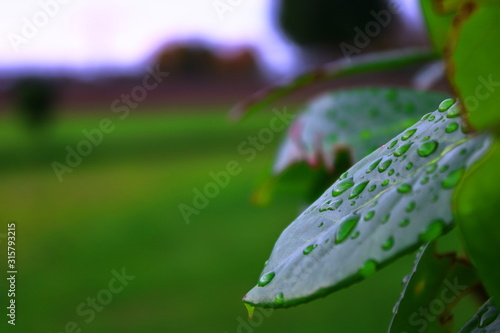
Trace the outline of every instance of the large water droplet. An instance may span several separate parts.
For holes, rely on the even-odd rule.
[[[445,222],[440,219],[432,221],[428,226],[427,225],[426,231],[420,234],[419,239],[423,242],[429,242],[440,236],[444,232],[445,228]]]
[[[347,178],[348,174],[348,172],[346,172],[342,174],[339,178],[339,180],[343,180],[343,179]]]
[[[421,185],[424,185],[428,183],[429,181],[429,177],[424,177],[420,182]]]
[[[375,211],[370,211],[364,216],[364,220],[367,221],[371,220],[374,216],[375,215]]]
[[[381,246],[383,250],[387,251],[393,248],[394,244],[394,239],[391,235]]]
[[[380,162],[381,162],[382,158],[379,159],[371,164],[368,168],[366,172],[366,173],[370,173],[371,172],[377,167]]]
[[[398,147],[394,152],[394,156],[398,157],[403,155],[404,154],[405,154],[412,144],[413,143],[409,143]]]
[[[447,118],[451,118],[458,117],[460,115],[460,111],[458,107],[459,106],[455,106],[455,107],[449,109],[446,115]]]
[[[400,193],[404,193],[402,194],[408,193],[412,191],[412,186],[408,184],[403,184],[399,186],[397,190]]]
[[[438,146],[438,142],[436,141],[428,141],[424,143],[417,149],[417,151],[418,155],[422,157],[426,157],[430,155],[436,150]]]
[[[446,126],[445,131],[447,133],[451,133],[457,130],[459,127],[458,123],[454,122],[451,123]]]
[[[270,272],[261,276],[258,282],[258,286],[260,287],[264,287],[265,286],[271,282],[275,276],[275,274],[274,272]]]
[[[413,167],[413,163],[409,162],[411,163],[408,163],[405,169],[408,170],[409,170]]]
[[[349,199],[352,199],[356,197],[361,194],[369,182],[370,181],[367,181],[360,183],[354,187],[349,196]]]
[[[388,180],[384,180],[381,184],[381,186],[385,187],[386,186],[388,185],[390,181]]]
[[[390,171],[389,169],[388,176],[392,176],[394,174],[395,170],[393,169],[391,169]]]
[[[391,164],[392,162],[392,160],[390,159],[385,161],[378,167],[378,171],[381,173],[387,170]]]
[[[340,195],[353,186],[354,186],[353,178],[351,177],[340,182],[335,185],[332,191],[332,196],[335,197]]]
[[[449,99],[445,99],[445,100],[441,102],[438,108],[439,112],[444,112],[448,110],[455,102],[455,100],[450,98]]]
[[[463,175],[465,171],[465,168],[461,168],[452,172],[443,180],[442,184],[443,188],[448,189],[452,188],[459,182]]]
[[[404,141],[408,140],[410,137],[414,135],[414,133],[418,130],[416,129],[411,129],[404,133],[401,139]]]
[[[376,273],[377,267],[377,263],[373,260],[367,260],[359,270],[360,275],[365,278],[369,277]]]
[[[303,251],[303,254],[306,255],[307,255],[317,247],[317,246],[315,243],[314,245],[310,245],[306,247]]]
[[[374,185],[370,186],[371,187],[367,190],[370,192],[372,192],[376,189],[376,185]]]
[[[360,232],[358,231],[356,231],[352,234],[351,239],[356,239],[358,236],[359,238]]]
[[[354,229],[359,221],[360,217],[359,215],[350,215],[352,216],[348,216],[341,221],[337,230],[336,235],[335,243],[338,244],[344,241],[350,234]]]

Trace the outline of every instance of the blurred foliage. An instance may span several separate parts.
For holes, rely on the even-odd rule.
[[[386,4],[384,0],[360,0],[354,1],[332,0],[281,0],[279,4],[278,15],[278,23],[287,36],[293,41],[299,45],[304,46],[334,46],[343,41],[351,41],[356,35],[355,27],[359,27],[363,28],[369,22],[373,20],[373,16],[370,12],[373,10],[377,12],[382,9],[386,8]]]
[[[27,126],[31,129],[36,129],[44,127],[53,119],[57,104],[58,93],[56,84],[47,78],[31,76],[19,79],[12,89],[15,107],[20,114]]]

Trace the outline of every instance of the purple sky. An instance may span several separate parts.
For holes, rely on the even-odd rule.
[[[272,1],[266,0],[34,0],[4,1],[0,6],[0,69],[7,69],[27,67],[36,68],[67,68],[81,73],[96,67],[141,67],[143,62],[160,46],[168,42],[187,40],[202,40],[222,51],[229,51],[241,45],[249,45],[255,48],[261,64],[270,72],[277,74],[290,73],[295,66],[295,50],[273,28],[270,17]],[[415,13],[414,0],[405,0],[406,9],[411,13]],[[217,10],[215,5],[225,2],[227,11],[222,12]]]

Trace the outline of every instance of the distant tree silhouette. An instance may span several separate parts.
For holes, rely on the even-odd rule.
[[[191,79],[206,78],[216,78],[220,77],[229,78],[231,77],[236,78],[256,76],[259,74],[258,66],[253,51],[249,48],[242,48],[236,52],[222,56],[217,55],[209,48],[203,45],[189,44],[181,44],[179,45],[168,45],[159,50],[154,57],[154,62],[160,65],[161,71],[175,71],[177,77],[187,77]]]
[[[52,120],[56,106],[57,93],[55,84],[48,79],[39,77],[30,76],[19,79],[13,89],[14,101],[16,109],[20,113],[28,127],[32,129],[36,129],[44,127]]]
[[[386,7],[386,2],[383,0],[358,0],[354,1],[338,0],[281,0],[278,9],[278,23],[286,35],[294,42],[301,46],[335,46],[342,41],[347,42],[352,41],[356,33],[353,27],[358,27],[362,30],[367,23],[374,19],[370,12],[373,10],[378,11]]]

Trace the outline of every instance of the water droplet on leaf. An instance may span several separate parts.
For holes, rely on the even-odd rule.
[[[394,239],[391,235],[382,245],[382,249],[386,251],[391,250],[394,245]]]
[[[451,189],[452,188],[459,182],[465,172],[465,168],[461,168],[452,172],[443,180],[442,184],[443,188],[447,189]]]
[[[456,106],[454,107],[449,109],[446,116],[448,118],[452,118],[460,116],[460,112],[458,106]]]
[[[403,219],[399,224],[399,226],[404,227],[408,226],[410,222],[411,221],[407,218]]]
[[[447,133],[451,133],[457,130],[459,127],[458,123],[454,122],[449,124],[448,124],[446,128],[445,127],[445,132]]]
[[[306,255],[307,255],[314,250],[317,246],[315,243],[314,245],[310,245],[306,247],[303,251],[303,254]]]
[[[363,191],[369,182],[370,181],[367,181],[360,183],[354,187],[349,196],[349,199],[352,199],[360,195]]]
[[[371,164],[368,168],[366,172],[366,173],[370,173],[371,172],[377,167],[380,162],[381,162],[382,158],[379,159]]]
[[[344,218],[339,224],[339,226],[337,230],[336,235],[335,243],[338,244],[344,241],[350,234],[353,231],[357,224],[360,218],[358,215],[352,215]]]
[[[409,149],[412,144],[413,143],[409,143],[398,147],[394,152],[394,156],[399,157],[406,153],[408,149]]]
[[[270,272],[261,276],[260,280],[259,278],[258,285],[259,287],[263,287],[270,283],[273,279],[275,277],[275,273],[274,272]]]
[[[440,112],[444,112],[448,110],[455,102],[455,100],[450,98],[449,99],[445,99],[445,100],[441,102],[438,108],[439,113]]]
[[[402,194],[408,193],[412,191],[412,189],[411,185],[407,184],[403,184],[399,186],[397,191],[400,193],[404,193]]]
[[[387,170],[391,164],[392,162],[392,160],[390,159],[388,160],[387,160],[380,164],[379,168],[378,166],[378,171],[381,173]]]
[[[437,219],[439,220],[435,220],[428,225],[426,231],[419,236],[420,240],[423,242],[429,242],[433,240],[443,234],[443,232],[445,229],[445,224],[443,220]]]
[[[335,185],[332,192],[332,196],[335,197],[340,195],[353,186],[354,186],[353,178],[351,177],[340,182]]]
[[[424,143],[417,149],[417,151],[418,155],[422,157],[426,157],[430,155],[436,150],[438,146],[438,142],[436,141],[428,141]]]
[[[364,277],[365,278],[369,277],[376,273],[377,267],[377,263],[373,260],[367,260],[359,270],[360,275]]]
[[[276,297],[275,299],[275,303],[278,304],[283,304],[284,302],[284,297],[283,293],[279,293]]]
[[[364,220],[367,221],[371,220],[374,216],[375,215],[375,211],[370,211],[364,216]]]
[[[416,205],[417,204],[413,201],[409,203],[405,209],[405,211],[409,213],[413,211],[415,209]]]
[[[408,140],[417,130],[418,129],[411,129],[404,133],[401,139],[404,141]]]

